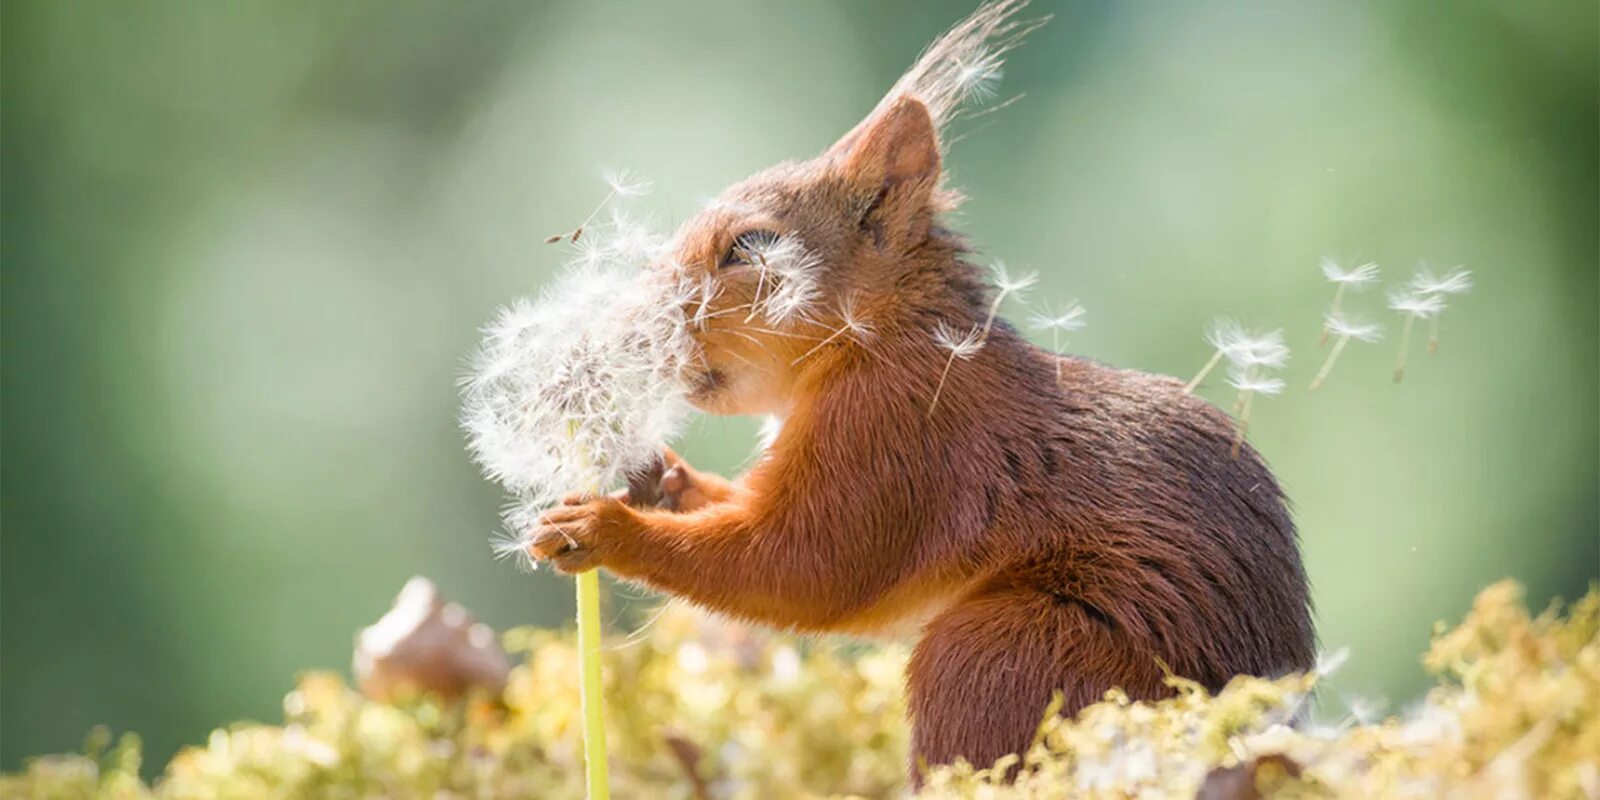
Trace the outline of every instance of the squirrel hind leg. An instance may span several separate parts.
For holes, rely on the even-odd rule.
[[[978,767],[987,767],[1006,754],[1024,752],[1030,745],[1055,691],[1063,693],[1061,714],[1068,716],[1101,699],[1107,690],[1117,686],[1137,700],[1168,695],[1159,663],[1096,609],[1067,598],[1027,588],[995,587],[975,592],[930,622],[912,655],[907,674],[909,708],[912,729],[911,780],[920,789],[922,767],[947,764],[961,758]]]

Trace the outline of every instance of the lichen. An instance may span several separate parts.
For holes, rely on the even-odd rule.
[[[1438,630],[1423,662],[1439,683],[1408,712],[1369,724],[1318,725],[1305,718],[1316,675],[1237,679],[1215,695],[1176,677],[1172,699],[1136,703],[1115,692],[1070,720],[1049,714],[1031,751],[984,770],[960,764],[931,771],[923,795],[930,798],[1207,797],[1600,797],[1600,590],[1594,590],[1562,614],[1555,608],[1533,617],[1526,611],[1520,586],[1504,581],[1485,590],[1460,626]],[[389,704],[366,700],[333,673],[307,673],[286,700],[282,724],[235,724],[177,755],[153,785],[141,783],[138,739],[129,735],[110,748],[108,735],[96,732],[82,754],[31,759],[23,773],[0,778],[0,796],[11,798],[377,798],[582,797],[575,656],[570,634],[529,629],[507,634],[507,648],[523,657],[502,695],[448,704],[422,697]],[[785,798],[836,794],[883,798],[904,792],[906,733],[901,682],[905,651],[811,643],[708,619],[671,605],[641,633],[613,641],[606,655],[614,796],[621,798]]]

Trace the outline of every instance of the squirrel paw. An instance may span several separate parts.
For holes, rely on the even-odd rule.
[[[657,508],[677,512],[689,512],[725,499],[727,491],[720,478],[699,473],[671,449],[666,449],[650,469],[630,479],[628,489],[613,496],[627,500],[629,505],[640,508]]]
[[[602,566],[618,537],[627,536],[635,522],[633,512],[618,497],[588,497],[580,500],[569,498],[540,516],[538,524],[527,536],[529,554],[536,560],[549,562],[562,574],[571,574]]]

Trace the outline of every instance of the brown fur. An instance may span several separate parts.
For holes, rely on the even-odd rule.
[[[785,422],[764,458],[736,483],[699,473],[671,456],[662,483],[676,510],[634,508],[614,498],[579,498],[546,514],[531,550],[569,572],[597,566],[728,615],[801,631],[866,633],[921,628],[907,676],[915,757],[936,764],[962,758],[983,765],[1026,746],[1053,691],[1064,692],[1069,713],[1118,686],[1137,699],[1163,695],[1162,664],[1215,690],[1238,673],[1270,675],[1310,666],[1313,644],[1306,581],[1282,491],[1252,448],[1230,457],[1232,422],[1210,404],[1182,392],[1180,382],[1068,356],[1059,362],[1000,322],[977,357],[954,363],[934,414],[928,409],[947,356],[929,337],[938,321],[962,330],[983,321],[991,296],[961,239],[938,224],[955,197],[941,189],[936,127],[921,102],[906,96],[883,105],[832,149],[809,163],[780,165],[733,188],[679,233],[676,266],[720,280],[719,309],[750,302],[756,278],[746,267],[718,268],[737,234],[755,227],[798,236],[819,255],[828,304],[816,321],[777,331],[738,312],[717,315],[700,335],[706,365],[694,401],[721,413],[777,413]],[[840,323],[831,309],[853,296],[875,332],[866,342],[845,335],[794,364]]]

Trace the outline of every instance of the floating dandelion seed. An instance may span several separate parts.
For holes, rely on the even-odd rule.
[[[1442,296],[1464,294],[1474,288],[1470,271],[1459,267],[1453,269],[1440,276],[1434,275],[1424,264],[1410,282],[1410,288],[1414,293],[1424,296]],[[1430,357],[1436,355],[1439,343],[1440,327],[1440,318],[1444,309],[1442,305],[1439,311],[1430,317],[1430,328],[1427,352]]]
[[[859,294],[852,292],[841,301],[837,312],[840,319],[840,326],[805,353],[794,360],[791,364],[797,364],[842,336],[848,335],[858,344],[864,344],[874,336],[875,330],[871,322],[862,318],[859,311]]]
[[[1351,339],[1372,343],[1381,340],[1381,327],[1375,323],[1360,322],[1346,316],[1331,314],[1325,319],[1324,329],[1336,339],[1333,347],[1309,387],[1309,391],[1316,391],[1327,377],[1344,348]]]
[[[1000,307],[1008,297],[1021,295],[1037,281],[1037,273],[1026,273],[1013,277],[1002,261],[996,261],[990,268],[996,291],[983,324],[958,339],[954,337],[954,331],[941,321],[933,333],[935,343],[950,352],[927,414],[930,419],[935,410],[942,388],[953,364],[959,358],[965,360],[976,354],[987,342]]]
[[[1086,310],[1078,301],[1073,300],[1059,313],[1053,313],[1047,308],[1031,317],[1030,322],[1034,328],[1041,330],[1050,330],[1052,339],[1052,350],[1057,355],[1055,367],[1057,382],[1060,382],[1062,365],[1060,357],[1062,353],[1061,335],[1081,330],[1086,324]]]
[[[1264,370],[1261,366],[1250,367],[1234,365],[1229,367],[1229,384],[1239,392],[1236,406],[1239,410],[1235,436],[1231,453],[1235,459],[1239,456],[1248,431],[1250,416],[1255,395],[1278,395],[1285,389],[1285,382],[1281,379],[1269,377],[1263,374]]]
[[[1321,270],[1326,279],[1336,285],[1336,291],[1327,316],[1336,316],[1341,313],[1343,296],[1347,290],[1357,291],[1378,280],[1380,269],[1374,261],[1351,267],[1347,271],[1331,258],[1323,258],[1320,263]],[[1330,335],[1330,330],[1324,324],[1318,343],[1319,347],[1325,345]]]
[[[544,241],[548,244],[569,240],[576,244],[582,236],[586,228],[614,197],[635,197],[648,193],[653,184],[647,179],[626,170],[606,170],[601,175],[609,190],[587,217],[572,231],[547,237]]]
[[[1217,318],[1205,335],[1205,339],[1214,349],[1212,356],[1184,389],[1185,394],[1191,394],[1224,358],[1236,366],[1249,367],[1281,368],[1287,361],[1289,352],[1281,329],[1258,334],[1247,331],[1235,321],[1227,318]]]
[[[1424,295],[1403,291],[1397,291],[1388,296],[1388,308],[1405,316],[1400,339],[1400,347],[1394,374],[1394,382],[1399,383],[1403,380],[1407,363],[1407,354],[1412,329],[1416,320],[1434,318],[1445,309],[1445,303],[1441,295]]]

